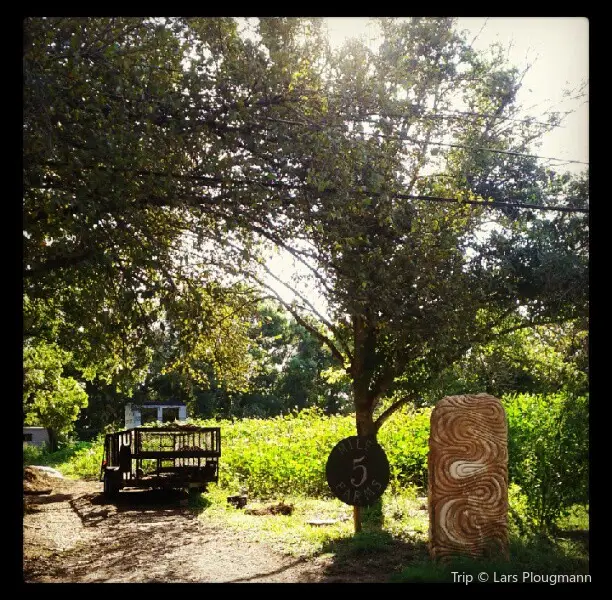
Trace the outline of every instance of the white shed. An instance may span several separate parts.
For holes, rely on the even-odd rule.
[[[180,402],[148,402],[141,405],[137,405],[130,403],[126,404],[125,409],[125,429],[129,429],[140,426],[149,422],[159,421],[160,422],[172,422],[176,420],[182,421],[187,419],[187,408],[185,404]]]
[[[30,445],[41,446],[45,444],[49,446],[50,441],[48,431],[45,427],[37,427],[23,426],[23,445]]]

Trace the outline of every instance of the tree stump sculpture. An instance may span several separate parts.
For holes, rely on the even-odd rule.
[[[446,558],[453,555],[466,555],[482,557],[498,554],[508,556],[507,513],[508,509],[507,428],[504,409],[498,399],[486,394],[444,397],[432,410],[429,446],[429,485],[430,553],[433,558]]]

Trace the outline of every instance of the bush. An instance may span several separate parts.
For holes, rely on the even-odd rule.
[[[25,444],[23,447],[23,465],[47,465],[46,460],[47,462],[49,454],[46,443],[40,446],[38,446],[31,444]]]
[[[329,495],[325,478],[325,465],[328,455],[339,440],[353,434],[354,422],[350,417],[328,417],[316,409],[308,409],[300,412],[268,419],[245,419],[234,421],[193,421],[204,426],[220,426],[222,434],[222,455],[220,465],[220,485],[236,491],[246,487],[252,496],[263,498],[294,494],[318,497]]]
[[[83,479],[99,479],[104,445],[103,438],[99,438],[93,442],[80,442],[78,446],[67,461],[57,465],[59,469],[65,476]]]
[[[23,451],[23,465],[41,465],[55,467],[66,476],[86,479],[90,479],[99,477],[103,446],[103,440],[100,438],[94,442],[74,442],[55,452],[49,452],[46,447],[24,446]]]
[[[551,530],[557,520],[567,514],[574,504],[588,504],[588,397],[575,397],[568,394],[561,393],[547,396],[521,394],[504,397],[509,431],[509,479],[520,487],[523,506],[524,525],[533,526],[543,532]]]
[[[355,435],[355,415],[339,416],[327,416],[315,407],[300,412],[268,419],[245,419],[232,422],[210,420],[192,422],[205,426],[220,426],[222,431],[222,454],[220,470],[220,484],[237,492],[246,487],[251,495],[261,498],[295,494],[321,498],[330,496],[325,475],[325,466],[330,452],[341,439]],[[391,488],[395,490],[402,488],[426,485],[430,408],[417,411],[403,411],[395,415],[381,431],[378,438],[388,457],[391,467]]]

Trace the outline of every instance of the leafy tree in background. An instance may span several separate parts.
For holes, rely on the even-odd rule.
[[[25,345],[23,359],[24,374],[23,397],[24,420],[28,425],[45,427],[49,433],[51,450],[55,450],[59,441],[65,441],[72,430],[80,410],[87,406],[88,400],[83,384],[66,374],[69,369],[72,355],[55,345],[42,343],[34,345]]]
[[[239,377],[232,378],[233,387],[219,378],[209,355],[200,352],[199,358],[194,356],[187,368],[170,370],[167,366],[172,363],[172,344],[167,329],[164,343],[158,347],[145,381],[135,388],[131,401],[136,402],[177,400],[187,403],[191,417],[269,417],[311,406],[318,406],[331,415],[346,410],[349,389],[346,382],[329,382],[324,373],[333,363],[330,351],[282,310],[268,302],[257,306],[248,327],[248,345],[244,351],[248,354],[251,373],[249,380],[239,387]],[[88,384],[90,403],[79,419],[79,431],[88,435],[102,430],[110,423],[122,425],[126,397],[114,391],[113,386]]]
[[[329,305],[326,316],[302,293],[292,304],[270,289],[301,326],[326,345],[351,382],[358,434],[373,434],[398,407],[415,400],[471,349],[514,331],[586,316],[588,229],[582,214],[518,209],[515,202],[581,210],[588,206],[588,178],[561,176],[526,155],[535,139],[559,124],[560,115],[551,113],[542,122],[522,118],[515,99],[524,74],[505,63],[501,50],[479,55],[447,18],[381,19],[382,45],[375,51],[356,39],[337,52],[329,51],[320,19],[260,18],[249,37],[240,34],[236,19],[129,19],[30,19],[26,25],[24,151],[25,158],[24,262],[29,324],[37,315],[50,315],[63,342],[82,347],[89,364],[115,364],[142,379],[156,337],[152,324],[177,311],[185,310],[179,346],[184,357],[201,337],[191,334],[190,319],[198,317],[206,282],[234,276],[268,289],[262,245],[279,247],[305,266]],[[397,399],[374,419],[384,397]]]

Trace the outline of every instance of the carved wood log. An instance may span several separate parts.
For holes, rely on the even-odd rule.
[[[481,557],[499,554],[508,557],[507,512],[508,508],[507,427],[504,410],[498,398],[485,394],[446,397],[437,403],[432,413],[429,446],[429,485],[430,553],[433,558],[443,558],[458,554]]]

